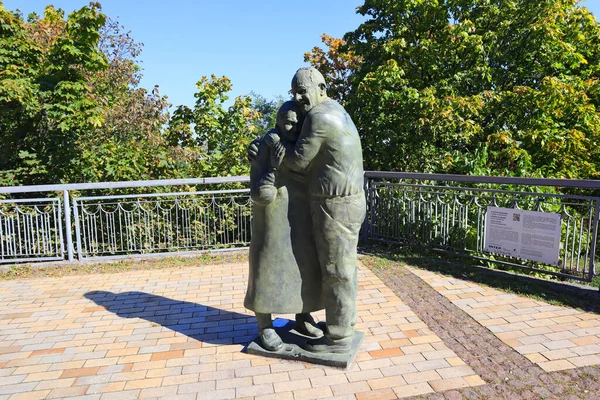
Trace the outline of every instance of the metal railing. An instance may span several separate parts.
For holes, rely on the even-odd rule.
[[[365,179],[368,209],[363,231],[363,239],[367,241],[390,243],[420,247],[439,251],[575,279],[591,281],[596,273],[595,266],[597,258],[597,236],[600,205],[600,197],[560,193],[554,188],[569,188],[591,192],[600,188],[600,181],[497,177],[381,172],[366,172]],[[560,214],[561,225],[559,259],[557,265],[550,265],[486,251],[484,247],[486,213],[489,206],[523,210],[549,212]]]
[[[219,185],[247,186],[249,177],[212,178],[54,185],[11,187],[0,188],[0,196],[21,198],[0,200],[0,263],[8,263],[63,260],[87,260],[186,253],[197,251],[220,251],[247,247],[250,241],[251,227],[251,207],[248,188],[237,189],[173,191],[173,187],[181,189]],[[139,188],[142,192],[154,187],[165,187],[167,192],[84,196],[89,191],[109,191]],[[45,198],[38,197],[43,192],[50,195]],[[22,198],[34,193],[36,198]]]
[[[251,207],[247,189],[236,190],[117,196],[104,196],[73,198],[73,205],[77,243],[77,253],[80,260],[113,257],[121,255],[142,254],[166,252],[182,252],[247,246],[250,241],[250,225]]]
[[[0,249],[0,262],[5,260],[26,261],[51,261],[64,259],[63,230],[63,217],[61,199],[56,197],[54,198],[42,198],[11,200],[0,200]]]
[[[423,247],[440,251],[581,280],[591,280],[596,273],[598,224],[600,211],[599,181],[569,180],[382,172],[365,172],[365,183],[368,211],[362,231],[362,240]],[[74,259],[84,260],[186,253],[197,251],[219,251],[247,247],[251,237],[251,204],[249,198],[248,177],[211,178],[13,187],[0,188],[0,255],[0,263],[9,263]],[[484,249],[485,219],[488,206],[557,213],[561,214],[560,261],[556,266],[488,252]],[[565,188],[579,190],[578,194],[565,194]],[[128,191],[118,194],[105,192]]]

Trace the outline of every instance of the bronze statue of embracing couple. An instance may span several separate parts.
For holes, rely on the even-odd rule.
[[[284,344],[272,326],[272,314],[296,314],[296,331],[313,339],[307,340],[303,347],[308,351],[322,353],[344,353],[350,350],[356,319],[357,272],[357,246],[359,231],[366,212],[361,144],[355,125],[343,107],[327,96],[325,80],[315,68],[300,68],[292,80],[292,100],[285,102],[278,111],[276,127],[251,144],[248,152],[251,163],[251,197],[253,201],[253,215],[249,281],[244,306],[256,313],[262,345],[268,351],[279,351]],[[325,308],[326,324],[323,331],[309,313]]]

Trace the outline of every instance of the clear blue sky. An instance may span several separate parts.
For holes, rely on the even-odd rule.
[[[268,98],[278,95],[287,96],[291,79],[296,69],[304,65],[303,54],[317,45],[321,45],[320,34],[324,33],[337,37],[356,28],[364,19],[355,13],[356,7],[363,4],[363,0],[305,0],[296,2],[276,0],[179,0],[175,1],[155,0],[102,0],[103,12],[113,19],[118,18],[136,41],[144,43],[144,50],[141,56],[144,78],[141,85],[149,89],[158,83],[161,93],[169,96],[169,101],[175,105],[181,104],[192,105],[194,101],[195,83],[204,75],[229,76],[233,85],[232,97],[253,91]],[[52,4],[68,13],[89,3],[89,0],[2,0],[7,9],[14,10],[18,8],[26,15],[33,11],[41,15],[46,5]],[[600,0],[583,0],[580,4],[587,7],[600,18]]]

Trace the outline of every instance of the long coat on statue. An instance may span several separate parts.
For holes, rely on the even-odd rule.
[[[283,167],[275,172],[271,166],[270,148],[261,140],[258,147],[258,154],[251,167],[251,196],[253,203],[252,236],[250,247],[248,286],[244,303],[245,307],[257,313],[272,314],[305,313],[323,309],[321,272],[312,232],[312,219],[310,213],[310,205],[305,176]]]

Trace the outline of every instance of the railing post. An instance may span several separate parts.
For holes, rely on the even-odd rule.
[[[366,175],[364,178],[364,186],[366,202],[367,208],[362,226],[362,239],[364,244],[367,245],[369,240],[369,234],[368,229],[369,225],[368,220],[369,222],[369,206],[368,208],[370,196],[369,187],[369,179]]]
[[[66,231],[67,247],[68,261],[71,262],[73,261],[73,248],[71,226],[71,211],[69,199],[69,193],[67,189],[63,191],[64,202]]]
[[[593,229],[592,240],[590,250],[589,274],[588,278],[590,282],[592,281],[595,273],[595,256],[597,244],[598,226],[600,218],[599,213],[600,215],[600,198],[596,198],[595,203],[594,211],[593,224],[592,231]]]

